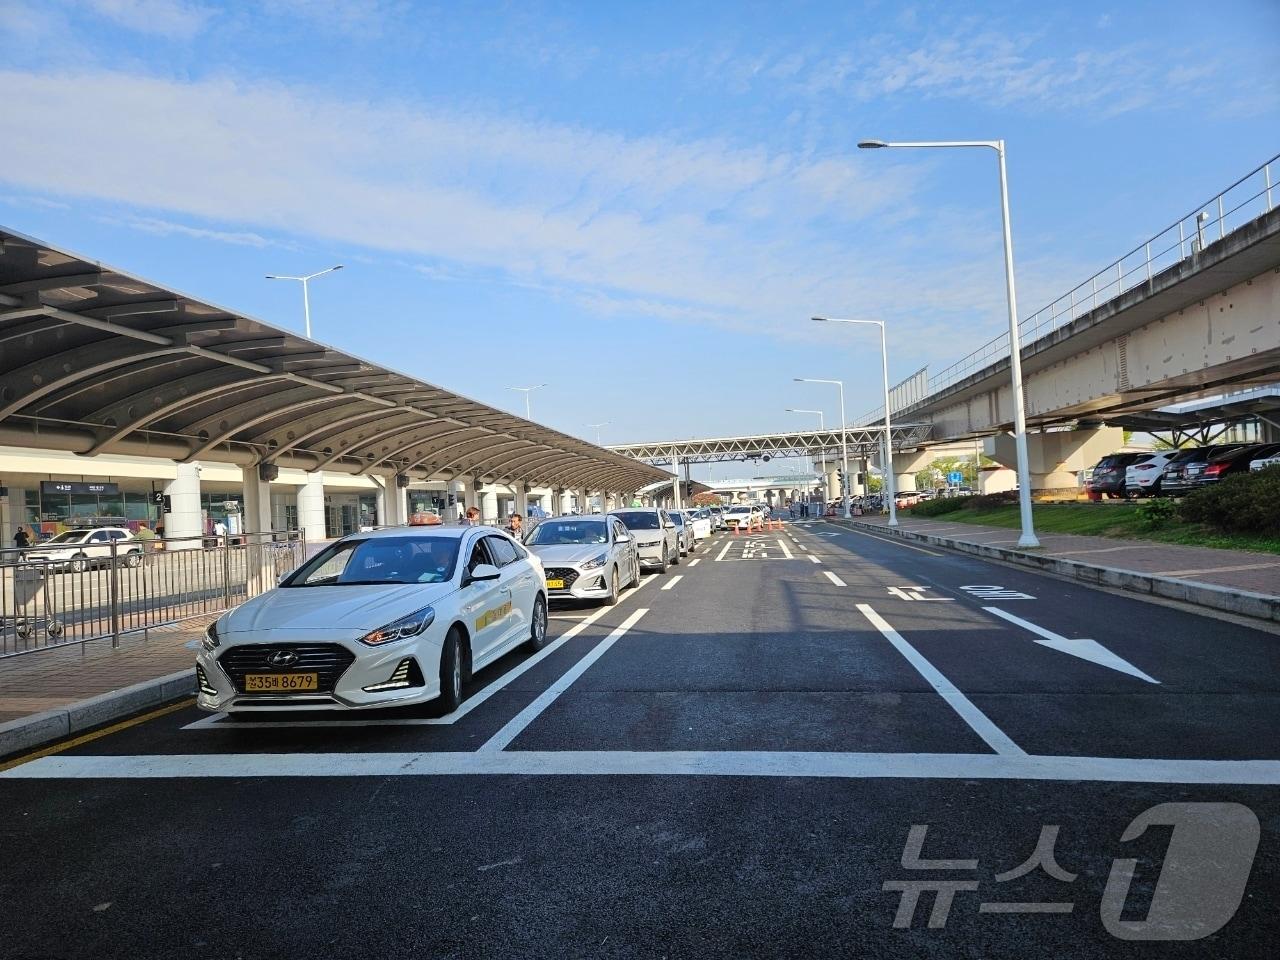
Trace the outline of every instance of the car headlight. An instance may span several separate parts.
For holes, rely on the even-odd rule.
[[[215,620],[208,625],[204,634],[202,641],[202,645],[207,652],[212,652],[218,647],[220,642],[217,627],[217,621]]]
[[[607,554],[603,553],[580,565],[582,570],[588,570],[596,569],[603,566],[607,561]]]
[[[373,646],[378,646],[415,636],[423,632],[434,622],[435,610],[429,606],[370,632],[360,638],[360,642]]]

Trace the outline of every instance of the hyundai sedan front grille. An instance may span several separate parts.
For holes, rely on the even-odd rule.
[[[291,673],[316,673],[318,684],[316,692],[332,692],[337,680],[355,659],[355,655],[341,644],[321,644],[255,644],[231,647],[218,658],[219,664],[232,681],[238,692],[245,693],[245,675],[252,673],[268,674]],[[275,654],[288,652],[296,656],[291,663],[281,665]],[[270,662],[274,657],[276,664]]]

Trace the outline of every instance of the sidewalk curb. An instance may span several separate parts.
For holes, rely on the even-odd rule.
[[[1052,573],[1084,582],[1116,588],[1132,593],[1151,595],[1274,623],[1280,623],[1280,597],[1116,568],[1106,567],[934,535],[893,528],[881,524],[839,519],[830,521],[839,525],[879,532],[883,534]]]
[[[75,734],[175,700],[194,695],[195,689],[194,669],[187,669],[70,704],[0,724],[0,758],[42,747]]]

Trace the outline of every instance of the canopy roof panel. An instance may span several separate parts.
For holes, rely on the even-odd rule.
[[[0,226],[0,443],[78,452],[154,455],[182,461],[201,460],[284,465],[341,472],[403,474],[415,479],[470,479],[630,492],[667,476],[649,465],[232,311],[203,302]]]

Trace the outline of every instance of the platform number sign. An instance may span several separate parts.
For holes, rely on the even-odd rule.
[[[171,497],[165,494],[161,491],[153,491],[151,495],[152,503],[157,506],[161,507],[162,512],[167,513],[172,512]]]
[[[953,486],[960,486],[964,481],[963,473],[959,471],[950,471],[947,476],[948,483]]]

